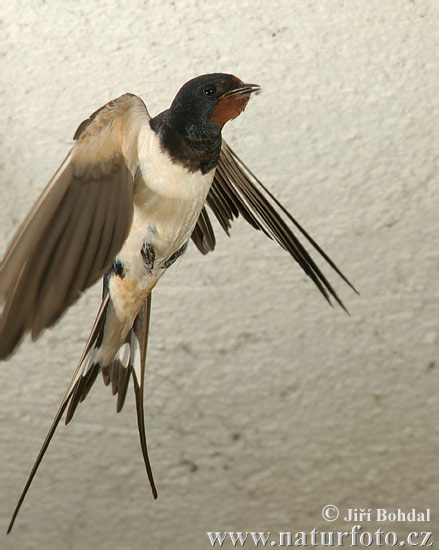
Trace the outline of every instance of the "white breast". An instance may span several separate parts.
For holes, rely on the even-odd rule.
[[[159,138],[148,126],[139,135],[139,168],[141,176],[137,178],[134,193],[134,216],[132,228],[129,236],[118,256],[125,265],[133,271],[145,269],[139,260],[142,246],[146,240],[153,245],[156,257],[154,271],[189,239],[197,221],[213,179],[215,169],[204,175],[199,172],[191,172],[178,163],[174,163],[166,152],[161,149]],[[137,276],[141,276],[140,271]]]

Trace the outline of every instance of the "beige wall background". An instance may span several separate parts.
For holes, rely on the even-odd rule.
[[[348,508],[433,509],[430,524],[382,523],[382,528],[404,536],[411,531],[431,531],[438,525],[437,444],[438,205],[438,4],[433,0],[193,1],[20,1],[4,4],[2,39],[3,83],[0,251],[4,251],[13,233],[69,150],[77,124],[108,100],[128,90],[143,97],[152,115],[166,108],[183,82],[204,72],[230,72],[263,86],[263,93],[253,98],[244,114],[226,127],[224,134],[236,151],[297,217],[357,286],[362,296],[356,296],[325,268],[352,314],[329,308],[286,253],[239,220],[229,240],[219,229],[216,253],[203,258],[194,246],[160,283],[154,295],[146,396],[149,446],[160,498],[154,503],[147,485],[138,443],[133,396],[118,416],[110,392],[99,382],[68,428],[61,426],[39,471],[11,535],[0,534],[1,549],[156,549],[203,550],[211,547],[206,531],[271,531],[348,530],[353,525],[342,520]],[[99,284],[36,343],[26,342],[0,371],[1,531],[5,531],[17,499],[84,346],[99,303]],[[336,504],[342,513],[335,523],[325,523],[320,512],[325,504]],[[376,531],[377,523],[360,522],[363,530]]]

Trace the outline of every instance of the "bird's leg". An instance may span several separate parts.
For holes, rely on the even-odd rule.
[[[150,243],[145,241],[145,242],[141,250],[141,254],[144,262],[150,271],[154,268],[155,258],[155,251],[153,245]]]

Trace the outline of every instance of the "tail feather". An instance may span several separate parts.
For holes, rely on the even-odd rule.
[[[150,293],[140,309],[133,325],[133,331],[139,345],[140,354],[139,363],[133,363],[132,372],[136,402],[137,420],[140,443],[146,471],[154,499],[158,496],[149,459],[147,447],[144,414],[144,380],[150,319],[151,301],[152,295]]]
[[[86,397],[88,393],[93,385],[96,379],[100,369],[99,364],[95,364],[88,371],[88,372],[79,378],[74,387],[70,399],[70,403],[67,412],[65,422],[66,426],[71,420],[74,414],[79,403],[83,401]]]
[[[107,292],[104,297],[85,349],[71,382],[62,400],[59,408],[31,470],[12,516],[7,532],[11,531],[20,509],[49,445],[66,409],[67,409],[65,424],[70,422],[79,403],[84,401],[101,370],[104,382],[108,386],[111,382],[113,395],[117,395],[117,413],[122,409],[127,392],[130,377],[132,375],[136,402],[138,428],[141,448],[146,471],[154,498],[158,498],[148,454],[145,428],[143,400],[145,367],[151,304],[151,293],[143,304],[135,320],[133,327],[129,332],[123,345],[110,365],[102,367],[98,362],[94,362],[96,351],[102,343],[102,337],[109,300],[109,296]]]
[[[128,334],[125,343],[119,351],[113,362],[109,365],[102,367],[102,373],[104,382],[107,386],[111,384],[111,387],[113,396],[117,395],[117,412],[121,412],[125,400],[133,363],[137,354],[136,353],[138,344],[133,337],[133,331],[131,330]]]

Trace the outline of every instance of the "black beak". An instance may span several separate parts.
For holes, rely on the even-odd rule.
[[[238,87],[234,89],[224,93],[221,97],[222,98],[228,97],[234,95],[250,95],[251,93],[258,92],[262,89],[261,88],[260,86],[256,84],[243,84]]]

